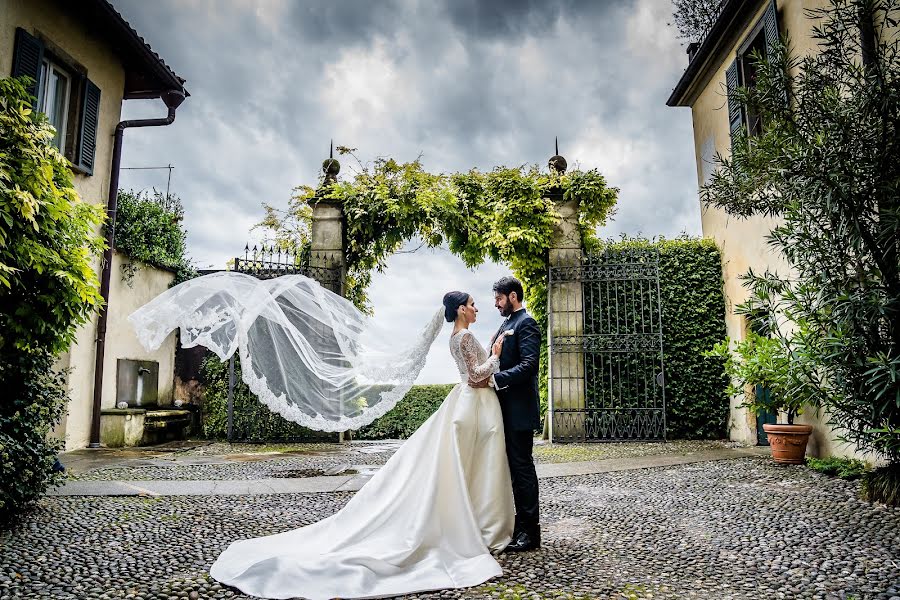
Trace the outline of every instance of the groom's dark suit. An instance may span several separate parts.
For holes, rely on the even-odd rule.
[[[536,530],[539,522],[538,483],[532,455],[534,430],[541,428],[538,383],[538,378],[541,335],[536,321],[523,308],[511,314],[501,327],[492,342],[506,331],[514,332],[505,338],[499,360],[499,371],[493,378],[503,417],[507,452],[515,501],[517,529]]]

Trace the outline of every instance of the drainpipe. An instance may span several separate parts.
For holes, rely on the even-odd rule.
[[[184,90],[167,90],[129,96],[133,98],[161,98],[168,108],[168,116],[163,118],[121,121],[116,125],[107,207],[106,227],[107,231],[106,248],[103,256],[101,276],[101,287],[102,305],[99,312],[97,332],[94,381],[92,416],[89,448],[100,448],[100,425],[102,390],[109,296],[113,254],[115,246],[115,229],[117,206],[117,198],[123,136],[125,128],[166,126],[174,122],[176,109],[185,99]]]

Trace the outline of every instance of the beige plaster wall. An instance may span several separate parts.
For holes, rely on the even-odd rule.
[[[125,78],[124,68],[112,50],[104,41],[89,34],[82,24],[59,10],[58,3],[52,0],[0,0],[0,76],[9,76],[11,72],[16,28],[21,27],[30,33],[50,42],[87,70],[87,77],[101,89],[100,118],[96,143],[94,175],[74,174],[74,185],[83,201],[105,205],[108,194],[114,130],[120,120]],[[121,256],[114,257],[102,403],[104,408],[115,406],[116,358],[138,358],[160,361],[160,397],[171,402],[174,353],[174,336],[159,351],[149,354],[142,350],[124,319],[133,309],[166,289],[173,276],[170,272],[144,269],[136,276],[133,290],[122,286],[120,266]],[[70,399],[68,414],[54,434],[65,440],[67,450],[88,445],[92,407],[96,327],[96,314],[91,322],[79,328],[75,341],[68,352],[59,357],[57,367],[71,369],[68,380]],[[99,275],[100,259],[95,262],[95,270]]]
[[[787,263],[767,246],[765,238],[777,221],[770,218],[737,219],[720,210],[701,207],[702,228],[704,236],[715,240],[722,252],[727,334],[733,340],[742,340],[746,333],[744,319],[734,313],[735,306],[746,300],[748,294],[739,277],[750,269],[761,272],[768,269],[783,273],[790,271]],[[725,79],[726,70],[733,60],[739,47],[768,6],[768,2],[761,2],[757,14],[721,61],[692,106],[692,112],[698,184],[703,185],[715,169],[713,158],[717,153],[726,156],[730,153],[730,137]],[[813,23],[803,12],[808,9],[821,7],[826,4],[824,0],[778,0],[779,24],[782,34],[787,30],[795,55],[805,55],[815,51],[815,43],[810,34]],[[860,456],[854,450],[833,440],[838,434],[827,425],[828,415],[811,411],[800,417],[797,421],[815,425],[815,430],[808,452],[813,456],[831,455]],[[756,418],[740,405],[744,398],[736,397],[731,400],[730,438],[734,440],[749,443],[756,443]]]
[[[159,363],[159,404],[164,405],[171,404],[173,399],[174,363],[176,344],[176,334],[170,334],[158,350],[147,352],[139,342],[133,328],[127,318],[134,311],[169,289],[175,277],[173,272],[141,264],[130,285],[123,280],[121,268],[122,262],[132,262],[122,254],[114,253],[107,330],[102,408],[114,408],[116,400],[116,359],[150,360]]]
[[[146,266],[137,271],[130,287],[122,279],[121,265],[129,259],[118,253],[114,253],[110,284],[110,298],[105,349],[101,408],[114,408],[116,401],[116,385],[117,359],[149,360],[159,362],[159,404],[171,404],[173,397],[173,384],[176,338],[174,334],[170,335],[157,351],[148,352],[141,346],[127,318],[133,311],[168,289],[174,278],[174,273]],[[67,418],[63,433],[67,450],[85,447],[89,441],[94,388],[96,317],[91,324],[80,329],[77,341],[69,352],[69,388],[70,400]]]

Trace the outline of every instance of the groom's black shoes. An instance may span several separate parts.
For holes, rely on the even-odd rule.
[[[512,542],[506,547],[505,552],[521,552],[539,549],[541,545],[541,539],[539,526],[523,529],[514,536]]]

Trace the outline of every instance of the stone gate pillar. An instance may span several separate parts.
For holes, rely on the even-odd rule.
[[[343,296],[346,292],[345,285],[346,266],[344,252],[344,216],[342,202],[325,197],[329,187],[336,182],[340,167],[339,161],[331,157],[323,162],[324,181],[315,196],[308,201],[312,209],[311,238],[311,251],[309,260],[310,276],[315,279],[324,287]]]
[[[579,204],[577,199],[565,200],[560,189],[549,194],[562,218],[556,226],[549,251],[550,275],[548,284],[549,374],[548,381],[549,401],[548,414],[549,438],[558,441],[575,441],[584,439],[585,407],[585,371],[582,338],[584,328],[583,297],[581,276],[582,256],[582,245],[578,225]],[[564,173],[567,165],[565,159],[557,154],[548,161],[550,168],[560,174]]]
[[[346,266],[344,251],[345,233],[345,217],[342,203],[337,200],[326,198],[328,190],[337,180],[337,176],[340,170],[340,164],[332,155],[323,162],[322,168],[325,175],[323,183],[314,197],[309,200],[309,204],[312,209],[311,240],[308,274],[324,287],[342,296],[346,296],[346,286],[345,282]],[[325,355],[341,355],[340,346],[336,339],[331,341],[331,345],[324,341],[328,336],[323,334],[321,343],[325,344],[321,349]],[[348,432],[339,432],[337,438],[340,443],[350,439]]]

